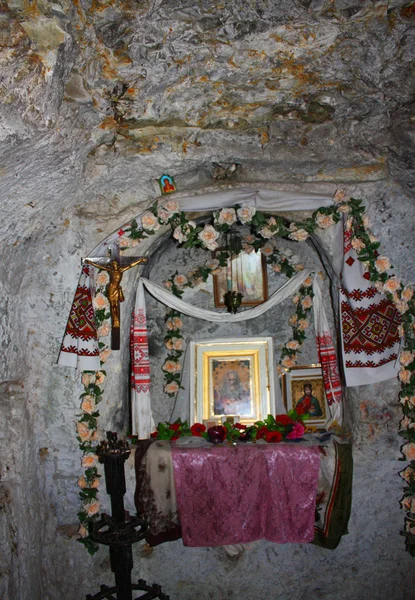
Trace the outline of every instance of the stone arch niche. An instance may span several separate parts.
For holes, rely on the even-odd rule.
[[[111,399],[105,408],[100,406],[100,427],[106,427],[105,423],[111,423],[111,427],[123,432],[129,429],[129,341],[130,317],[134,303],[135,291],[139,277],[144,276],[161,285],[164,279],[176,271],[185,272],[204,263],[211,256],[205,249],[182,249],[172,237],[170,225],[165,225],[137,246],[127,251],[125,255],[147,255],[150,264],[125,273],[122,283],[126,299],[122,306],[121,333],[121,349],[112,355],[105,367],[108,375],[104,391],[105,398]],[[160,201],[171,198],[180,202],[190,213],[189,217],[202,221],[211,218],[212,209],[206,209],[206,204],[215,201],[214,209],[237,204],[248,198],[262,201],[261,212],[281,215],[288,220],[300,220],[321,206],[332,204],[332,193],[310,193],[299,191],[280,191],[274,183],[265,186],[262,182],[261,187],[247,186],[240,184],[203,188],[194,195],[176,193],[170,196],[159,197]],[[163,380],[161,367],[166,355],[163,339],[165,331],[163,326],[165,307],[146,293],[151,371],[151,389],[153,414],[156,422],[169,419],[174,402],[163,392]],[[323,292],[326,310],[333,333],[337,329],[336,316],[336,280],[330,254],[334,233],[332,228],[331,232],[323,231],[321,236],[312,235],[304,244],[278,238],[281,245],[292,250],[306,266],[325,273]],[[283,344],[289,339],[290,331],[288,319],[293,309],[287,300],[281,307],[274,308],[275,318],[268,313],[257,319],[225,328],[227,335],[275,335],[274,359],[278,360]],[[214,309],[213,295],[208,282],[201,289],[189,290],[182,299],[207,309]],[[309,364],[318,361],[313,327],[309,333],[299,364]],[[203,321],[198,327],[198,337],[223,337],[223,327]],[[108,248],[118,239],[125,224],[99,244],[92,252],[93,256],[104,255]],[[186,342],[191,340],[195,319],[184,317],[185,323],[183,332]],[[275,277],[269,276],[269,291],[273,291],[285,281],[286,277]],[[269,209],[274,197],[281,201],[281,211],[276,208]],[[273,331],[266,324],[269,319],[274,319],[278,325]]]

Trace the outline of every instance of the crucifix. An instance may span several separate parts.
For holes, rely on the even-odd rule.
[[[148,257],[120,257],[118,241],[115,241],[109,248],[110,257],[90,257],[82,259],[82,264],[89,264],[99,269],[107,271],[109,275],[109,281],[106,287],[107,297],[110,305],[111,319],[112,324],[111,333],[111,349],[116,350],[120,350],[120,303],[124,301],[124,296],[121,284],[123,273],[133,267],[139,264],[148,263]]]

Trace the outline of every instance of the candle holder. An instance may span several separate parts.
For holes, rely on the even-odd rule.
[[[111,499],[111,515],[102,514],[100,519],[93,524],[90,536],[95,542],[109,546],[111,569],[115,577],[115,586],[109,587],[101,584],[99,593],[92,595],[87,595],[85,600],[133,600],[133,589],[148,592],[144,595],[140,594],[135,600],[151,600],[155,599],[164,600],[169,600],[169,596],[163,593],[160,586],[156,584],[149,586],[144,580],[139,579],[136,585],[131,583],[131,572],[133,567],[132,544],[144,538],[147,527],[139,516],[132,517],[124,508],[124,502],[123,498],[126,492],[124,464],[131,452],[127,443],[117,439],[117,433],[107,431],[107,440],[102,441],[98,446],[96,451],[100,461],[104,466],[106,485],[106,490]]]

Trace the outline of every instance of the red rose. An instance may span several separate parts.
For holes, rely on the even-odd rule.
[[[287,414],[276,415],[275,419],[278,424],[284,426],[295,423],[294,422],[293,419],[286,415]]]
[[[263,426],[259,428],[257,432],[256,439],[263,439],[269,432],[269,430],[267,426]]]
[[[243,424],[239,423],[236,423],[235,425],[234,423],[234,427],[239,430],[246,430],[247,426]]]
[[[170,430],[177,431],[180,429],[180,424],[176,423],[174,423],[169,426],[169,428]]]
[[[180,434],[176,434],[172,436],[171,441],[174,441],[180,438]]]
[[[157,438],[159,434],[159,432],[157,431],[155,431],[151,433],[150,437],[153,438]]]
[[[266,442],[273,443],[278,443],[282,441],[283,437],[281,433],[277,431],[271,431],[267,433],[265,437]]]
[[[195,424],[190,427],[190,428],[192,435],[192,436],[196,436],[201,437],[201,434],[206,431],[206,426],[200,423],[195,423]]]

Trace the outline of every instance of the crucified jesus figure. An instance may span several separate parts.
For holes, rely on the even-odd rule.
[[[89,259],[84,259],[84,262],[98,268],[108,272],[110,280],[106,287],[107,295],[110,307],[112,326],[112,349],[119,349],[120,310],[120,302],[124,302],[124,296],[121,284],[123,273],[138,264],[147,262],[147,257],[140,257],[129,264],[123,266],[116,260],[111,260],[108,265],[97,263]],[[118,330],[117,334],[114,337],[114,330]]]

